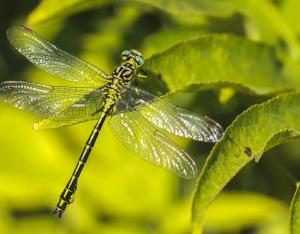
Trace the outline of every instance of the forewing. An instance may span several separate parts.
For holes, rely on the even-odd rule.
[[[129,112],[123,112],[113,115],[109,121],[109,124],[112,131],[120,140],[124,145],[138,156],[145,160],[158,166],[172,173],[185,178],[192,178],[196,176],[196,166],[194,162],[184,150],[180,148],[177,144],[168,138],[153,125],[137,112],[133,111]]]
[[[96,67],[64,51],[59,49],[49,42],[48,42],[43,39],[37,34],[29,29],[21,26],[14,26],[9,28],[7,32],[7,36],[12,45],[31,62],[41,69],[51,74],[67,80],[75,82],[79,82],[88,86],[94,86],[98,87],[104,84],[105,80],[107,76],[103,71]]]
[[[63,87],[57,86],[57,87],[19,81],[8,81],[6,82],[0,83],[0,100],[17,108],[33,113],[42,118],[47,119],[46,123],[48,123],[47,127],[57,127],[64,125],[85,121],[97,117],[93,116],[102,99],[102,93],[100,89],[97,89],[85,87]],[[40,124],[40,128],[46,128],[45,121],[43,119],[44,127]],[[38,125],[34,126],[38,128]],[[53,124],[55,122],[55,126]]]
[[[137,87],[127,86],[124,97],[117,105],[117,111],[123,112],[136,110],[145,118],[150,122],[160,128],[165,130],[170,133],[180,136],[193,139],[198,141],[211,142],[217,141],[222,135],[222,127],[216,122],[208,117],[197,114],[176,106],[145,91]]]

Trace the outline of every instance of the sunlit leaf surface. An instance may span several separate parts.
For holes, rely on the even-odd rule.
[[[298,182],[296,186],[296,191],[295,191],[293,199],[291,203],[290,212],[290,232],[291,234],[295,234],[300,232],[300,200],[299,196],[300,196],[299,188],[300,184]]]
[[[239,116],[227,129],[222,140],[217,143],[211,152],[207,160],[199,179],[196,192],[194,196],[193,209],[193,223],[195,231],[199,229],[204,217],[205,210],[228,181],[240,171],[242,167],[254,159],[258,160],[265,150],[271,147],[269,143],[273,146],[288,140],[287,135],[282,133],[288,130],[294,134],[287,134],[291,137],[299,136],[300,116],[300,93],[293,93],[280,96],[266,103],[254,106],[249,109]],[[284,137],[280,141],[279,136]]]
[[[263,195],[249,192],[234,192],[224,192],[220,194],[209,208],[205,218],[204,228],[205,232],[219,232],[238,233],[243,227],[247,227],[255,225],[258,226],[258,232],[288,234],[288,207],[279,201]]]
[[[105,5],[111,1],[109,0],[68,0],[64,1],[54,0],[42,0],[39,4],[35,9],[35,10],[31,12],[28,18],[27,23],[28,26],[32,26],[37,25],[62,18],[90,9],[98,7]]]
[[[146,0],[135,0],[138,2],[145,3],[156,7],[162,10],[177,14],[189,15],[198,14],[228,14],[233,12],[235,8],[235,0],[212,0],[214,1],[206,0],[199,1],[197,0],[181,1],[177,1],[175,2],[171,0],[158,0],[154,1]]]
[[[191,87],[197,87],[231,86],[248,92],[260,94],[269,94],[293,88],[295,85],[299,86],[300,82],[292,77],[286,77],[284,66],[273,49],[262,44],[256,43],[237,37],[226,35],[217,35],[219,36],[210,35],[188,40],[177,44],[169,49],[150,58],[146,61],[145,68],[157,74],[164,80],[171,91],[181,89],[188,85]]]

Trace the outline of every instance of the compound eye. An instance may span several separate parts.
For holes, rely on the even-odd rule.
[[[130,51],[128,50],[124,50],[121,55],[121,57],[124,57],[129,55],[130,53]]]
[[[144,60],[139,56],[136,56],[135,58],[136,60],[140,67],[141,66],[144,64]]]

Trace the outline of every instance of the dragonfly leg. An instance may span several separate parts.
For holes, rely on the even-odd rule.
[[[54,209],[53,214],[57,214],[60,219],[62,215],[65,211],[68,206],[74,201],[74,197],[77,187],[77,185],[78,179],[84,167],[85,163],[86,163],[94,145],[99,134],[101,128],[104,122],[106,115],[106,113],[102,112],[103,113],[100,117],[97,123],[94,127],[93,131],[87,141],[75,168],[70,179],[69,180],[65,188],[61,194],[55,210]]]
[[[138,78],[145,79],[148,77],[146,75],[138,74],[138,76],[137,74]]]
[[[145,71],[141,69],[140,71],[141,72],[137,74],[137,77],[141,79],[146,79],[148,77]]]

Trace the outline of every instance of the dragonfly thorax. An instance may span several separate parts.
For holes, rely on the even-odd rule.
[[[121,64],[121,65],[114,69],[113,73],[112,71],[112,75],[111,79],[114,81],[112,82],[118,82],[125,83],[129,84],[133,79],[135,75],[136,69],[132,63],[128,62],[125,62]]]
[[[137,79],[137,73],[140,66],[142,66],[143,62],[144,62],[141,53],[135,50],[124,50],[121,56],[123,61],[122,61],[121,65],[117,67],[114,69],[105,86],[104,93],[105,94],[107,98],[106,102],[104,102],[105,104],[110,105],[120,100],[124,92],[124,87],[125,85],[129,85],[136,77]],[[111,101],[111,103],[107,103],[107,99]]]

